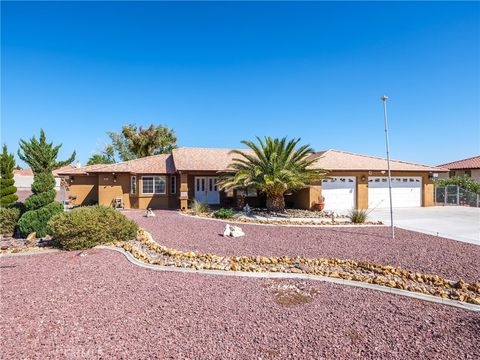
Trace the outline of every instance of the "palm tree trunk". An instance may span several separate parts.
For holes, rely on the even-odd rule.
[[[267,210],[277,212],[283,212],[285,209],[285,202],[283,194],[270,194],[272,195],[267,195],[266,204]]]

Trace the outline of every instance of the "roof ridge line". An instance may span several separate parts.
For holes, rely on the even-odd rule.
[[[347,151],[332,149],[328,150],[330,151],[334,151],[347,154],[360,156],[365,157],[382,160],[387,161],[387,160],[388,159],[377,156],[368,155],[351,152]],[[390,159],[390,161],[393,161],[406,164],[423,166],[428,167],[437,168],[441,166],[439,166],[422,164],[420,163],[411,162],[402,160]]]
[[[448,165],[461,162],[464,161],[466,161],[471,160],[476,158],[480,158],[480,155],[476,155],[471,157],[458,160],[449,162],[439,165],[438,165],[439,167],[442,166]]]

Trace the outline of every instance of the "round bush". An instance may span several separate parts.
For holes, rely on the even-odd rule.
[[[42,193],[30,195],[25,201],[24,204],[27,210],[35,210],[45,206],[53,202],[55,199],[56,194],[56,190],[52,189]]]
[[[229,219],[233,218],[234,214],[233,210],[229,209],[222,208],[214,212],[213,216],[216,218],[225,219]]]
[[[17,222],[20,216],[20,209],[13,207],[0,207],[0,234],[6,236],[13,236]]]
[[[48,226],[49,232],[58,243],[62,247],[67,250],[77,250],[91,248],[98,245],[115,241],[125,241],[135,239],[138,229],[137,224],[123,215],[123,214],[114,209],[101,206],[89,206],[76,209],[70,212],[65,212],[54,217],[49,221]]]
[[[47,223],[53,216],[63,212],[64,208],[62,204],[58,202],[53,202],[43,207],[36,210],[31,210],[24,213],[18,222],[18,227],[20,231],[21,236],[24,237],[35,231],[38,237],[43,237],[48,234],[47,229]]]

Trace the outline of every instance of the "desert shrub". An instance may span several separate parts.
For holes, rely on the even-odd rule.
[[[365,222],[368,216],[368,214],[367,210],[363,209],[351,209],[347,216],[351,221],[351,222],[356,224],[360,224]]]
[[[208,204],[200,202],[196,200],[194,200],[191,206],[191,210],[195,215],[199,215],[203,214],[208,213],[209,209],[209,208]]]
[[[20,210],[15,207],[0,207],[0,234],[6,236],[13,236],[17,222],[20,216]]]
[[[214,212],[213,216],[216,218],[225,219],[229,219],[233,218],[234,214],[233,210],[232,209],[228,209],[222,208]]]
[[[45,206],[51,203],[55,200],[56,192],[55,188],[38,194],[34,194],[30,196],[25,200],[24,204],[27,211],[30,210],[35,210]]]
[[[48,231],[61,247],[67,250],[75,250],[91,248],[98,245],[115,241],[123,241],[135,239],[138,229],[137,224],[115,209],[101,206],[88,206],[78,208],[70,212],[65,212],[54,217],[48,222]]]
[[[18,226],[21,236],[24,237],[33,232],[36,232],[37,236],[40,237],[46,236],[48,234],[47,229],[47,223],[53,216],[63,212],[64,208],[62,204],[58,202],[53,202],[39,209],[27,211],[23,214],[18,222]]]

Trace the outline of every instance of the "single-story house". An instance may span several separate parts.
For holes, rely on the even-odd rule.
[[[448,163],[440,165],[438,166],[447,169],[450,171],[440,174],[440,178],[447,178],[457,176],[463,176],[465,175],[471,177],[477,181],[480,181],[480,156],[476,156],[469,158]]]
[[[33,171],[29,168],[25,169],[14,169],[14,178],[15,184],[13,185],[17,187],[17,194],[19,198],[19,201],[23,201],[32,194],[31,187],[33,183],[34,177]],[[76,168],[72,165],[67,165],[51,172],[55,179],[55,189],[57,192],[56,198],[59,202],[65,200],[66,195],[61,187],[61,180],[62,176],[59,175],[59,172],[67,171]],[[80,166],[79,162],[76,166]]]
[[[14,169],[14,176],[15,186],[20,190],[30,190],[33,183],[34,175],[32,169],[28,168],[26,169]],[[69,164],[53,171],[52,170],[52,175],[54,176],[56,184],[55,186],[58,192],[59,188],[60,190],[61,177],[59,173],[70,170],[75,168],[75,166]],[[76,167],[81,167],[78,162]]]
[[[133,209],[186,209],[194,199],[208,204],[222,206],[237,206],[238,197],[244,197],[247,203],[253,206],[263,206],[266,198],[254,190],[225,192],[220,190],[217,184],[219,174],[228,169],[234,156],[229,149],[197,148],[182,148],[174,149],[171,154],[157,155],[109,165],[94,165],[62,171],[60,175],[67,176],[69,185],[68,193],[73,205],[98,204],[110,206],[115,205]],[[389,203],[386,159],[335,150],[326,150],[314,154],[315,160],[313,167],[328,170],[328,178],[312,184],[308,187],[286,195],[286,206],[304,209],[310,209],[324,198],[325,210],[334,210],[358,208],[388,207]],[[400,161],[391,160],[393,205],[399,207],[434,206],[434,174],[449,171],[442,168]]]

